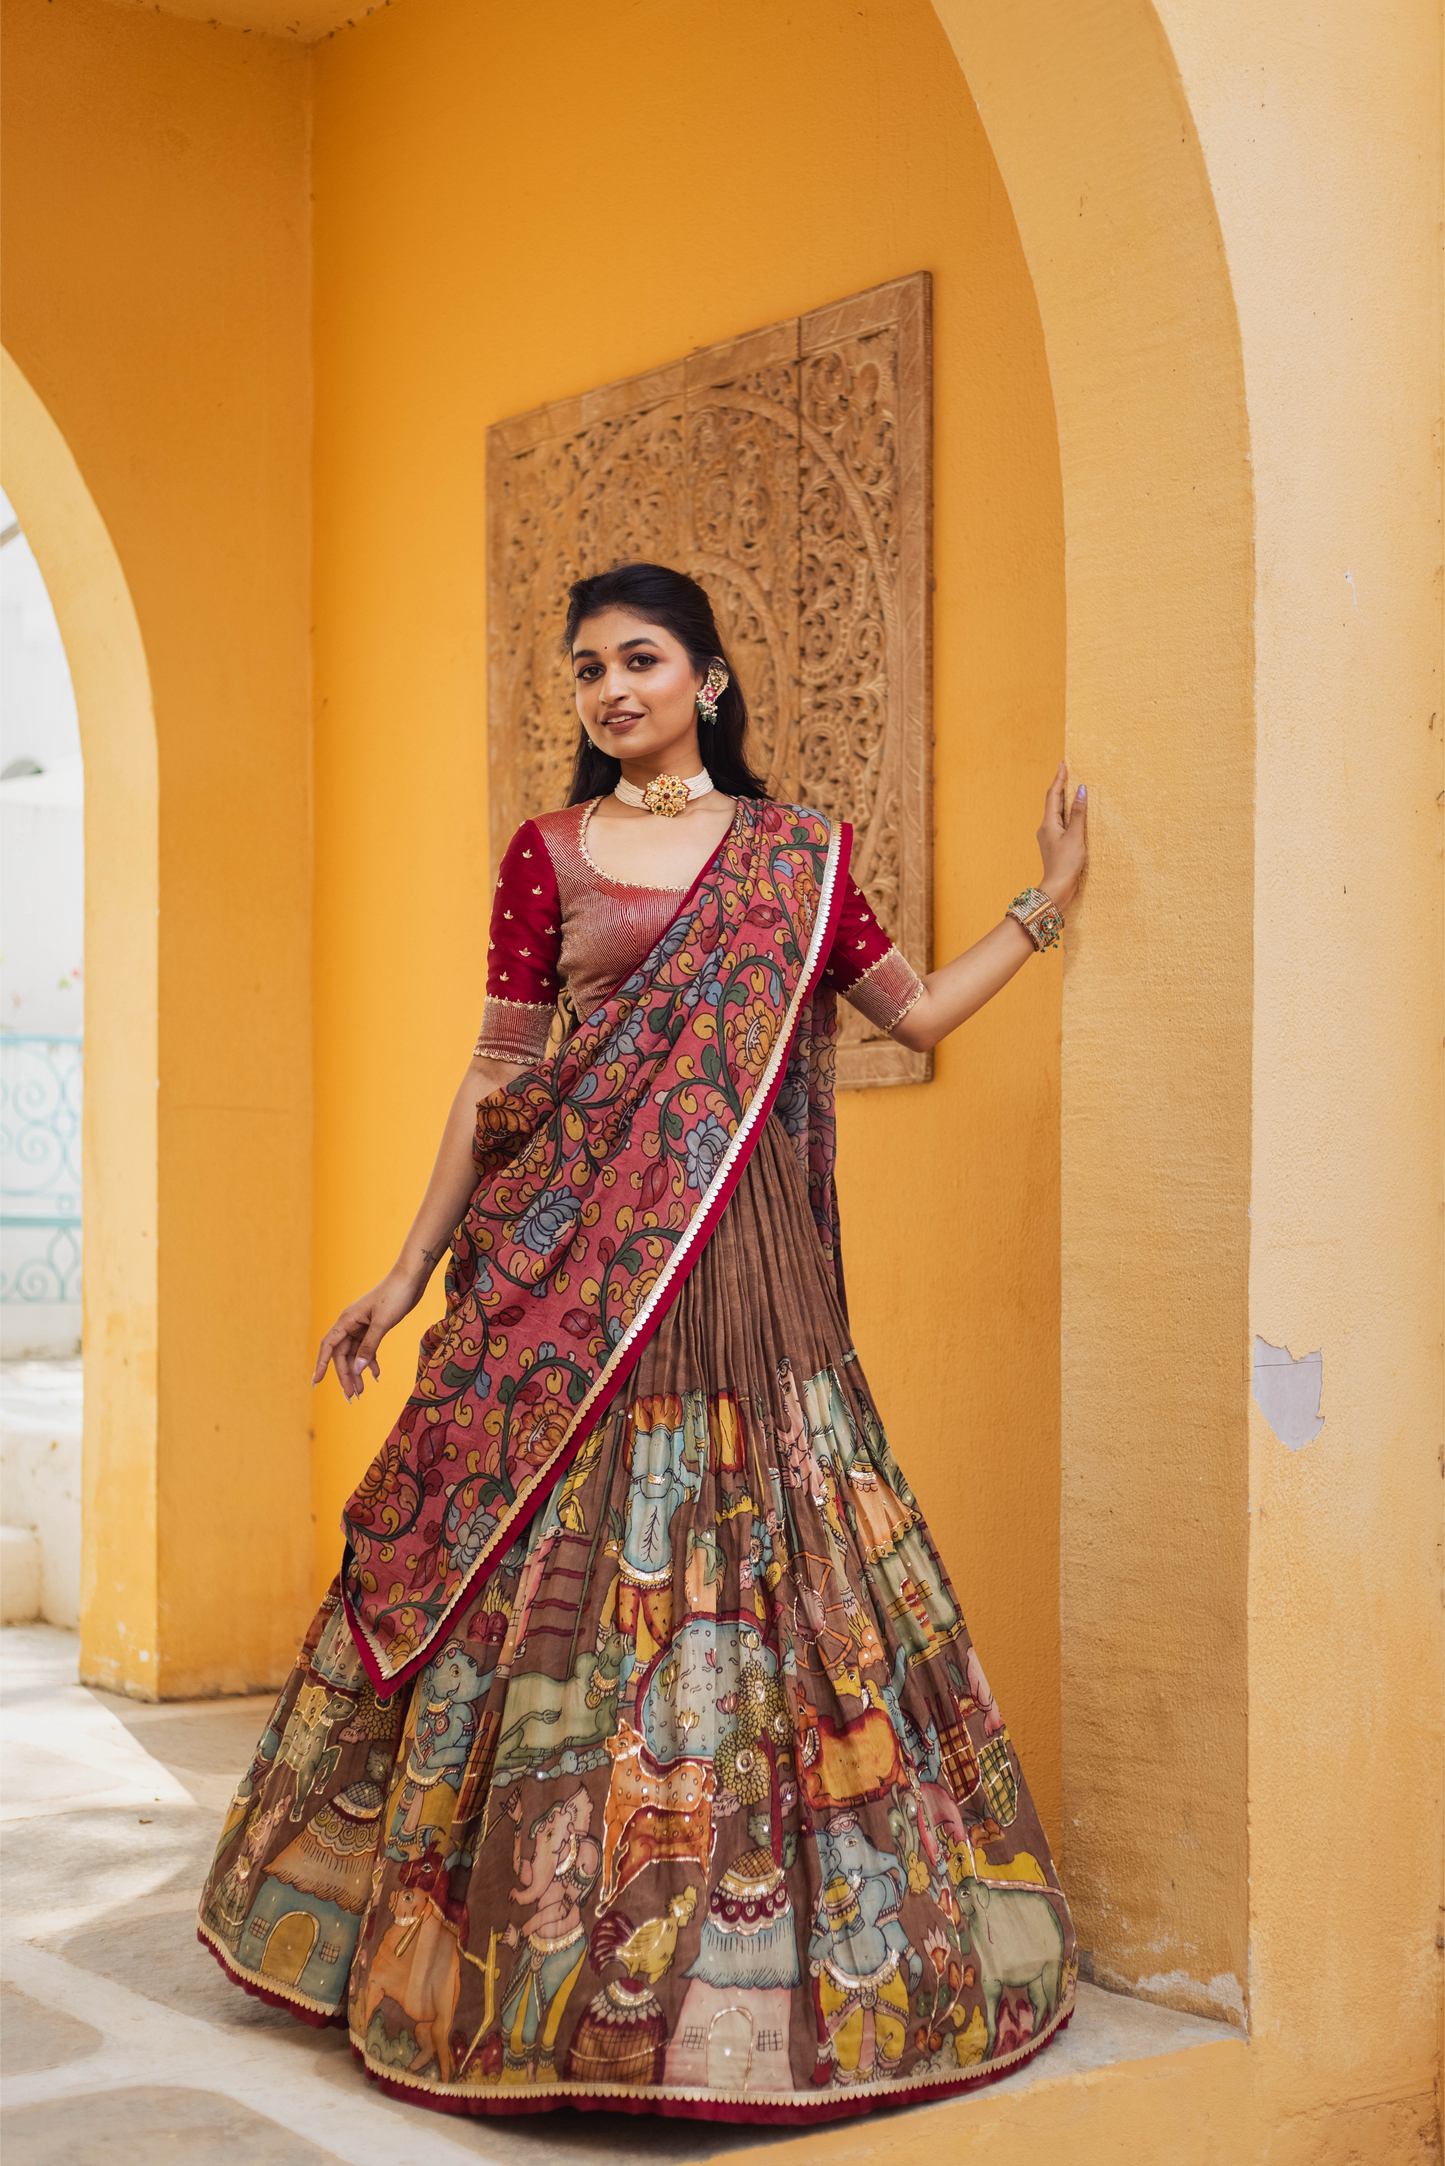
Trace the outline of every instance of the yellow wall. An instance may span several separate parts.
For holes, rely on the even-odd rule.
[[[106,878],[88,896],[86,1499],[83,1638],[85,1675],[142,1696],[243,1689],[284,1675],[304,1619],[309,1552],[306,1373],[309,1251],[308,242],[306,214],[306,54],[277,43],[85,0],[14,0],[5,10],[4,243],[6,347],[68,447],[134,603],[154,711],[154,741],[102,725],[76,669],[88,787],[87,852],[131,909],[150,908],[155,961],[136,971],[97,916]],[[63,541],[36,500],[37,551],[76,663],[91,651]]]
[[[1248,1554],[1246,1389],[1253,874],[1253,566],[1248,417],[1237,320],[1201,147],[1152,9],[1121,0],[1063,9],[1046,0],[991,7],[937,0],[1003,169],[1041,306],[1056,399],[1068,557],[1068,752],[1091,788],[1091,878],[1068,937],[1062,1103],[1062,1599],[1066,1885],[1097,1978],[1240,2022],[1248,1992],[1246,1571]]]
[[[1440,389],[1441,52],[1439,8],[1419,0],[1365,17],[1290,0],[1262,12],[1244,0],[1161,7],[1207,159],[1239,315],[1249,402],[1258,537],[1250,1329],[1298,1354],[1323,1348],[1325,1430],[1312,1445],[1288,1451],[1250,1403],[1251,1932],[1269,2117],[1287,2123],[1301,2157],[1320,2116],[1319,2067],[1355,2108],[1361,2157],[1414,2158],[1404,2110],[1433,2125],[1441,1978],[1441,1274],[1440,1120],[1445,1008],[1440,919],[1442,800]],[[1373,1829],[1365,1931],[1342,1892],[1336,1829]]]
[[[1062,739],[1062,529],[1051,403],[1035,309],[1008,205],[966,88],[927,0],[780,8],[766,0],[680,14],[668,0],[645,0],[618,23],[586,0],[534,11],[456,4],[395,9],[316,51],[316,1330],[387,1267],[413,1210],[481,1008],[488,895],[484,682],[484,436],[489,422],[924,266],[934,274],[935,356],[937,956],[948,956],[987,927],[1036,862],[1033,832]],[[1059,962],[1047,959],[940,1055],[933,1085],[842,1098],[839,1144],[849,1283],[858,1342],[899,1454],[940,1540],[1053,1835],[1059,1827],[1057,1186]],[[349,1413],[330,1389],[317,1405],[317,1581],[336,1569],[336,1515],[405,1391],[416,1333],[401,1329],[378,1391]]]
[[[1077,917],[1066,986],[1063,1109],[1065,1788],[1068,1878],[1085,1933],[1133,1989],[1185,2000],[1211,1983],[1189,1928],[1239,1933],[1242,1888],[1221,1872],[1214,1921],[1174,1911],[1157,1865],[1218,1837],[1235,1717],[1248,1719],[1248,2056],[1181,2061],[1110,2089],[1090,2156],[1145,2157],[1167,2127],[1170,2156],[1306,2166],[1438,2158],[1441,1848],[1440,1378],[1441,786],[1439,364],[1440,45],[1438,12],[1171,0],[1167,4],[937,1],[1000,160],[1036,286],[1058,408],[1068,554],[1070,750],[1103,779],[1090,895]],[[1324,1357],[1324,1433],[1292,1453],[1247,1398],[1250,1334]],[[1187,1494],[1191,1480],[1237,1513],[1248,1580],[1188,1647],[1179,1642],[1201,1567],[1223,1592],[1234,1559]],[[1363,1870],[1341,1864],[1342,1831],[1370,1830]]]

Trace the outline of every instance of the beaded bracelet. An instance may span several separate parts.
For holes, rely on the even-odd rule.
[[[1014,898],[1005,913],[1015,918],[1029,935],[1036,950],[1041,951],[1057,944],[1064,925],[1064,919],[1051,900],[1043,891],[1030,887]]]

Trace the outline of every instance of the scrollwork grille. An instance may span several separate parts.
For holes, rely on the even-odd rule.
[[[75,1303],[81,1299],[81,1208],[82,1041],[79,1037],[8,1033],[0,1037],[0,1225],[6,1237],[0,1271],[0,1301],[6,1303]]]

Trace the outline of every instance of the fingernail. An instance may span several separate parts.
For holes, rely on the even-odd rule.
[[[1086,785],[1081,783],[1078,788],[1077,795],[1078,799],[1086,799],[1087,795]]]

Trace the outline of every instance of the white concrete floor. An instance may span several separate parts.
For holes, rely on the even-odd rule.
[[[234,1989],[194,1937],[193,1913],[225,1807],[270,1707],[264,1698],[146,1706],[80,1687],[77,1636],[36,1624],[0,1632],[0,1797],[6,1898],[0,1941],[0,2058],[5,2108],[0,2124],[6,2166],[335,2166],[476,2166],[581,2166],[623,2152],[642,2162],[699,2162],[762,2143],[785,2159],[792,2133],[564,2111],[510,2124],[440,2116],[385,2098],[353,2063],[344,2032],[311,2030]],[[1007,2082],[1011,2091],[1042,2083],[1069,2083],[1100,2067],[1238,2035],[1238,2031],[1080,1986],[1077,2012],[1066,2036]],[[920,2156],[939,2145],[938,2116],[971,2112],[968,2101],[899,2109],[917,2120]]]

